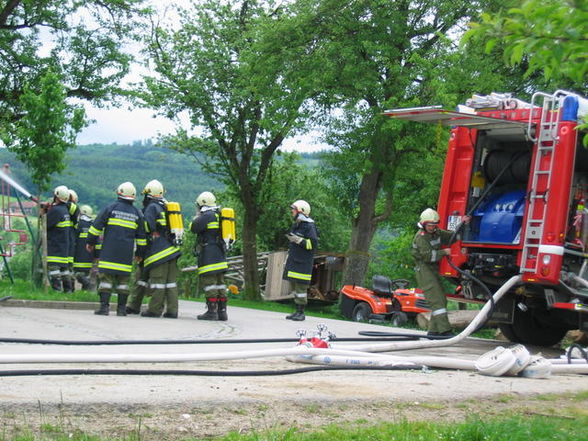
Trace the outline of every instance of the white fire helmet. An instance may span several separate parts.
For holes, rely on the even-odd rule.
[[[216,205],[216,200],[215,196],[211,192],[205,191],[200,194],[196,199],[195,203],[200,207],[206,206],[211,207],[217,206]]]
[[[118,186],[117,193],[117,194],[119,198],[132,201],[135,200],[136,194],[136,189],[134,185],[130,182],[124,182]]]
[[[142,193],[150,197],[159,199],[163,197],[164,191],[163,185],[162,185],[160,181],[154,179],[147,183],[144,188]]]
[[[431,208],[427,208],[421,213],[420,217],[420,221],[419,221],[421,225],[425,225],[427,223],[438,223],[440,219],[439,215],[436,211]]]
[[[54,190],[54,195],[59,201],[64,202],[68,202],[70,197],[70,195],[69,191],[67,187],[63,185],[59,185],[61,186],[57,186]]]
[[[70,200],[75,203],[77,203],[79,199],[77,194],[73,189],[69,189]]]
[[[93,210],[91,206],[87,205],[82,205],[80,208],[80,210],[81,214],[87,216],[87,217],[91,217],[93,214]]]
[[[307,202],[303,200],[298,200],[291,204],[291,208],[295,209],[299,212],[303,213],[306,217],[310,215],[311,208],[308,202]]]

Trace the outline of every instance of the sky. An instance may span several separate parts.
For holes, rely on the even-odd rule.
[[[154,117],[154,111],[148,109],[138,108],[132,109],[130,104],[117,108],[104,109],[95,107],[88,103],[84,103],[87,117],[94,121],[78,135],[77,141],[78,145],[93,144],[110,144],[115,143],[123,145],[139,141],[150,139],[154,140],[160,136],[175,132],[175,123],[163,117]],[[329,146],[318,141],[318,133],[314,132],[308,135],[298,136],[285,139],[280,150],[287,151],[313,152],[330,148]],[[189,0],[171,0],[167,2],[150,1],[161,14],[160,19],[177,21],[174,8],[178,6],[185,7],[189,5]],[[131,67],[131,71],[124,82],[128,84],[140,81],[142,72],[145,73],[143,67],[136,65]],[[191,131],[186,119],[181,122],[186,130]],[[130,51],[135,52],[136,48]]]
[[[102,109],[85,104],[88,119],[96,120],[78,135],[77,141],[78,145],[95,144],[110,144],[114,143],[122,145],[131,144],[135,141],[141,141],[149,139],[155,140],[160,135],[165,135],[175,132],[175,123],[163,117],[154,117],[154,111],[142,108],[131,109],[128,105],[120,108]],[[316,139],[319,134],[310,134],[286,139],[280,149],[285,151],[313,152],[328,149],[327,145],[321,143]]]

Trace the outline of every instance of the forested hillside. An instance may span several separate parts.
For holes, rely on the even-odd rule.
[[[173,151],[147,144],[136,143],[132,145],[85,145],[69,152],[67,169],[60,175],[54,176],[51,182],[51,188],[62,184],[74,189],[78,193],[81,203],[88,203],[97,209],[114,200],[116,187],[121,183],[127,181],[133,182],[139,193],[148,180],[159,179],[167,189],[167,198],[181,203],[187,214],[197,194],[205,189],[214,191],[224,188],[222,184],[201,172],[197,163],[186,156]],[[36,190],[25,167],[15,159],[14,155],[5,149],[0,149],[0,160],[4,163],[9,163],[14,177],[30,191],[36,194]]]

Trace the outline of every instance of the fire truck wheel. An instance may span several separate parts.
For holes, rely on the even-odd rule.
[[[515,307],[513,320],[513,324],[504,324],[500,326],[502,332],[510,341],[526,344],[541,346],[552,346],[560,342],[567,332],[567,328],[556,326],[538,318],[542,311],[531,309],[523,311]]]
[[[372,312],[371,308],[368,303],[364,302],[359,302],[354,308],[352,314],[352,320],[358,322],[367,322],[369,319]]]

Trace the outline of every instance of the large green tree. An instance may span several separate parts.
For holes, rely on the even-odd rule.
[[[259,278],[257,270],[257,222],[264,209],[261,193],[276,151],[286,137],[293,133],[305,113],[306,85],[290,81],[294,63],[268,62],[269,55],[259,45],[261,24],[274,20],[280,9],[272,8],[271,2],[250,0],[234,1],[204,0],[179,11],[179,22],[168,27],[156,26],[149,44],[149,57],[156,75],[145,78],[145,86],[142,97],[146,104],[171,119],[183,111],[190,116],[191,131],[180,131],[164,140],[166,145],[191,155],[202,164],[204,170],[215,175],[234,190],[243,205],[243,227],[242,234],[245,288],[247,298],[259,298]]]
[[[96,104],[110,102],[122,93],[120,82],[128,72],[132,57],[123,50],[123,45],[137,30],[137,18],[148,11],[139,8],[144,0],[9,0],[0,2],[0,138],[4,145],[16,151],[19,157],[31,170],[40,189],[47,188],[48,174],[62,169],[65,149],[75,147],[75,137],[84,124],[84,115],[78,100],[88,100]]]

